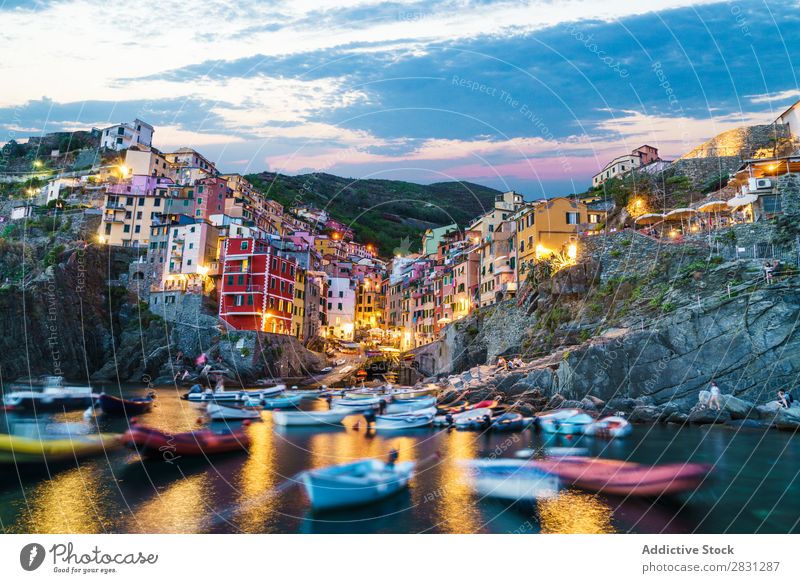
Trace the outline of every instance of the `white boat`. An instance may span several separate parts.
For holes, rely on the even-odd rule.
[[[341,423],[344,418],[354,413],[352,411],[346,410],[314,411],[280,411],[276,410],[272,412],[272,420],[276,425],[287,426],[333,425]]]
[[[294,407],[302,401],[304,397],[301,395],[292,395],[282,394],[277,396],[259,399],[250,398],[246,401],[245,401],[248,406],[259,407],[266,409],[274,409],[286,407]]]
[[[394,430],[416,428],[430,426],[436,414],[436,407],[409,412],[376,416],[374,427],[379,430]]]
[[[477,494],[481,496],[496,498],[518,502],[533,502],[537,500],[554,498],[558,495],[560,484],[558,477],[547,473],[535,467],[527,465],[527,461],[510,459],[479,459],[462,461],[461,465],[467,469],[470,482]]]
[[[447,417],[451,418],[454,425],[460,422],[462,426],[465,425],[470,421],[477,419],[481,419],[486,415],[492,416],[492,410],[489,408],[479,408],[448,415],[437,415],[434,420],[434,425],[446,425],[451,424]]]
[[[97,395],[93,394],[91,385],[64,385],[63,377],[57,376],[46,376],[35,384],[31,383],[27,389],[23,388],[6,393],[3,398],[3,404],[10,408],[42,411],[55,410],[81,409],[91,406]]]
[[[414,472],[415,462],[400,462],[392,465],[376,459],[365,459],[358,461],[304,472],[302,480],[312,507],[317,510],[322,510],[367,504],[387,497],[406,487]]]
[[[586,427],[593,423],[594,419],[589,415],[578,409],[565,409],[555,411],[539,417],[540,426],[543,431],[550,434],[573,435],[583,434]]]
[[[614,438],[628,436],[632,431],[632,425],[624,418],[617,416],[609,416],[592,423],[585,427],[584,434],[593,436]]]
[[[186,398],[190,401],[196,402],[213,401],[235,401],[258,400],[282,393],[286,389],[285,385],[277,385],[269,388],[232,391],[224,390],[215,390],[207,389],[201,392],[191,392],[187,393]]]
[[[260,418],[260,411],[258,410],[235,406],[230,406],[212,401],[207,404],[207,413],[211,420],[235,420],[256,419]]]
[[[345,409],[350,411],[361,412],[372,409],[376,409],[379,407],[381,400],[387,401],[386,398],[379,397],[355,398],[343,397],[332,402],[333,409]]]
[[[393,414],[409,412],[431,408],[431,407],[435,408],[436,402],[435,397],[422,397],[422,398],[410,400],[395,401],[389,402],[386,408],[386,414]]]

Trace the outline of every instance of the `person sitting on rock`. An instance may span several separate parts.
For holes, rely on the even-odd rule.
[[[717,410],[721,410],[721,407],[719,399],[720,394],[720,390],[716,382],[712,381],[710,388],[710,396],[708,404],[709,408]]]
[[[793,402],[793,398],[791,394],[784,391],[784,389],[780,389],[778,392],[778,403],[784,408],[791,408]]]
[[[503,356],[499,356],[497,362],[497,370],[502,370],[507,371],[508,369],[508,364],[506,360]]]

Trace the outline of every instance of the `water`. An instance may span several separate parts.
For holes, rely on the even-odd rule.
[[[401,435],[376,435],[352,428],[357,418],[349,418],[344,428],[274,428],[266,411],[262,422],[251,425],[252,444],[249,452],[205,459],[180,458],[171,463],[158,460],[143,461],[129,450],[111,451],[106,456],[58,467],[20,469],[5,465],[0,478],[0,527],[6,532],[57,533],[174,533],[219,532],[274,533],[450,533],[623,532],[778,533],[799,532],[800,439],[788,433],[709,427],[638,426],[629,438],[610,442],[587,438],[549,440],[531,430],[515,434],[487,434],[430,429],[413,430]],[[546,446],[586,446],[593,455],[646,463],[697,461],[716,466],[708,484],[693,494],[664,501],[624,499],[567,490],[555,499],[524,508],[474,496],[456,460],[485,456],[510,457],[517,450]],[[302,470],[364,457],[383,457],[392,447],[399,450],[400,458],[424,462],[408,490],[372,506],[321,514],[311,513],[301,487],[274,489]],[[158,406],[140,421],[175,433],[196,428],[203,406],[180,400],[174,388],[159,391]],[[126,419],[99,420],[101,431],[125,431]],[[82,411],[56,415],[53,420],[82,422]],[[9,412],[3,423],[13,423],[19,418]],[[325,408],[324,402],[316,402],[309,407]]]

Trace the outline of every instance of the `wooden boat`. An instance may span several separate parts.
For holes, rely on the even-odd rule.
[[[387,497],[406,487],[414,473],[415,463],[410,461],[391,464],[375,459],[366,459],[358,461],[303,472],[302,481],[312,507],[316,510],[323,510],[367,504]]]
[[[272,419],[275,424],[283,426],[304,426],[340,424],[344,418],[354,413],[353,411],[347,410],[313,411],[284,411],[274,410],[272,413]]]
[[[435,397],[439,389],[435,386],[431,387],[419,388],[398,388],[390,389],[389,393],[390,393],[395,401],[416,400],[425,397]]]
[[[533,419],[523,417],[523,415],[516,413],[507,412],[492,419],[490,429],[497,432],[507,432],[520,431],[531,425]]]
[[[535,502],[536,500],[553,498],[558,495],[560,484],[558,477],[531,466],[526,461],[510,459],[477,459],[460,462],[467,470],[472,487],[478,495],[487,497],[496,498],[518,502]]]
[[[292,389],[284,392],[282,396],[300,396],[304,399],[312,400],[321,397],[326,392],[321,389]]]
[[[307,397],[300,395],[279,395],[281,396],[267,398],[260,401],[261,406],[265,409],[287,408],[295,407]]]
[[[636,463],[614,460],[584,457],[565,457],[561,459],[528,461],[532,466],[558,477],[566,485],[573,486],[589,491],[628,496],[657,496],[697,489],[710,472],[712,467],[704,464],[686,463],[678,463],[649,466]]]
[[[152,409],[154,402],[156,396],[152,393],[145,397],[138,397],[126,399],[107,394],[103,392],[98,397],[97,404],[104,414],[115,416],[123,416],[138,415],[148,412]]]
[[[376,415],[374,429],[381,430],[398,430],[423,427],[430,426],[436,414],[436,407],[429,407],[431,408],[407,412],[394,414],[380,415]]]
[[[442,415],[437,415],[434,419],[434,425],[454,425],[460,421],[461,421],[463,425],[469,424],[466,422],[473,420],[479,420],[486,416],[491,416],[492,411],[488,408],[484,408],[480,409],[477,409],[465,411],[457,413]]]
[[[578,409],[563,409],[539,416],[539,425],[544,432],[553,434],[570,435],[578,435],[583,433],[585,428],[595,420],[586,413]]]
[[[261,410],[220,403],[212,401],[208,403],[206,412],[211,420],[231,420],[260,419]]]
[[[87,385],[64,385],[62,376],[49,376],[36,383],[32,383],[26,387],[22,386],[4,395],[3,403],[7,410],[53,411],[82,409],[92,405],[96,396],[92,392],[92,387]]]
[[[377,409],[379,406],[381,401],[387,401],[388,399],[380,397],[360,398],[350,398],[346,396],[332,402],[333,409],[339,409],[360,412],[372,409]]]
[[[144,456],[169,456],[173,458],[178,456],[211,455],[246,450],[250,443],[250,438],[244,426],[231,430],[216,432],[209,429],[204,429],[185,433],[173,434],[133,423],[130,429],[121,438],[124,444]]]
[[[276,385],[276,386],[264,389],[254,389],[234,391],[222,390],[213,390],[209,389],[199,392],[190,392],[184,395],[187,400],[195,402],[218,401],[235,401],[258,400],[282,393],[285,389],[285,385]]]
[[[409,412],[436,407],[436,399],[433,397],[421,397],[423,398],[397,401],[393,400],[386,405],[386,414],[396,414]]]
[[[50,434],[46,433],[40,436],[27,436],[4,434],[0,434],[0,464],[29,464],[67,462],[82,458],[100,455],[121,446],[120,434],[101,434],[79,435]]]
[[[584,428],[584,434],[594,436],[611,438],[624,437],[628,435],[632,432],[632,425],[624,418],[617,416],[610,416],[601,419],[590,424]]]

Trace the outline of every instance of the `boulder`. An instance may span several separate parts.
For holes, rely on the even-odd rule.
[[[585,398],[580,401],[580,408],[589,411],[597,411],[598,409],[595,403],[591,399]]]
[[[702,406],[697,406],[688,414],[688,422],[694,424],[701,425],[708,424],[725,423],[731,421],[731,415],[728,411],[712,409]]]
[[[559,407],[566,400],[563,396],[558,393],[554,393],[550,398],[547,403],[546,408],[549,409],[554,409]]]
[[[662,412],[662,408],[654,406],[637,406],[629,413],[628,420],[633,423],[652,423],[656,422],[660,419]]]
[[[671,424],[675,424],[682,425],[686,424],[688,421],[689,415],[682,412],[678,411],[673,413],[667,418],[667,422]]]
[[[643,407],[651,406],[655,406],[656,402],[654,398],[650,396],[646,395],[642,395],[634,398],[636,406],[645,406]]]
[[[800,408],[794,407],[787,409],[779,406],[767,408],[767,406],[763,406],[758,408],[763,413],[760,416],[763,421],[770,424],[775,427],[786,430],[795,430],[800,429]],[[763,412],[766,408],[767,413]]]
[[[564,409],[571,409],[569,408],[582,409],[582,401],[574,400],[564,400],[555,408]]]
[[[518,382],[527,377],[523,373],[517,372],[510,372],[504,376],[499,379],[496,384],[496,389],[499,391],[505,391],[509,389]]]
[[[750,402],[728,394],[722,394],[719,399],[722,409],[728,411],[731,415],[732,419],[746,419],[756,415],[754,404]]]
[[[584,399],[584,400],[588,400],[592,402],[597,410],[602,409],[605,405],[605,401],[599,398],[592,395],[587,395]]]
[[[611,398],[607,403],[606,408],[611,411],[615,412],[619,412],[630,413],[637,405],[634,399],[630,398]]]

